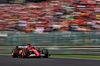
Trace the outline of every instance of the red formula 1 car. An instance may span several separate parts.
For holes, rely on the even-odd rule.
[[[48,55],[48,49],[42,49],[41,51],[39,48],[38,49],[35,49],[34,47],[28,48],[24,46],[22,47],[22,46],[18,47],[12,50],[12,56],[14,58],[14,57],[22,57],[22,58],[27,58],[27,57],[43,57],[43,58],[48,58],[49,55]],[[23,48],[24,47],[24,48]]]

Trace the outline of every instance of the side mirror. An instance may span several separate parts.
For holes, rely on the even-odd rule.
[[[40,50],[40,48],[36,49],[39,50]]]

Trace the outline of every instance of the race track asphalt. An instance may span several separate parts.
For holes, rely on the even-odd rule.
[[[63,58],[57,58],[53,57],[45,58],[23,58],[25,59],[21,58],[13,58],[9,55],[0,55],[0,66],[100,66],[100,60],[93,60],[81,59],[77,59]]]

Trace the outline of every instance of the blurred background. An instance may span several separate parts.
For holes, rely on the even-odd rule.
[[[45,48],[49,49],[50,54],[89,54],[94,55],[92,54],[100,55],[100,0],[59,0],[1,0],[0,3],[0,53],[10,53],[12,49],[16,46],[27,46],[28,43],[31,43],[33,47],[34,46],[38,48]]]

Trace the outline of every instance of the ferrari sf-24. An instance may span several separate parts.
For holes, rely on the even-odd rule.
[[[36,49],[33,47],[27,48],[27,46],[20,46],[16,47],[16,48],[12,50],[12,56],[13,58],[18,57],[26,58],[29,57],[39,57],[48,58],[49,55],[48,50],[49,49],[44,49],[40,50],[40,48]]]

